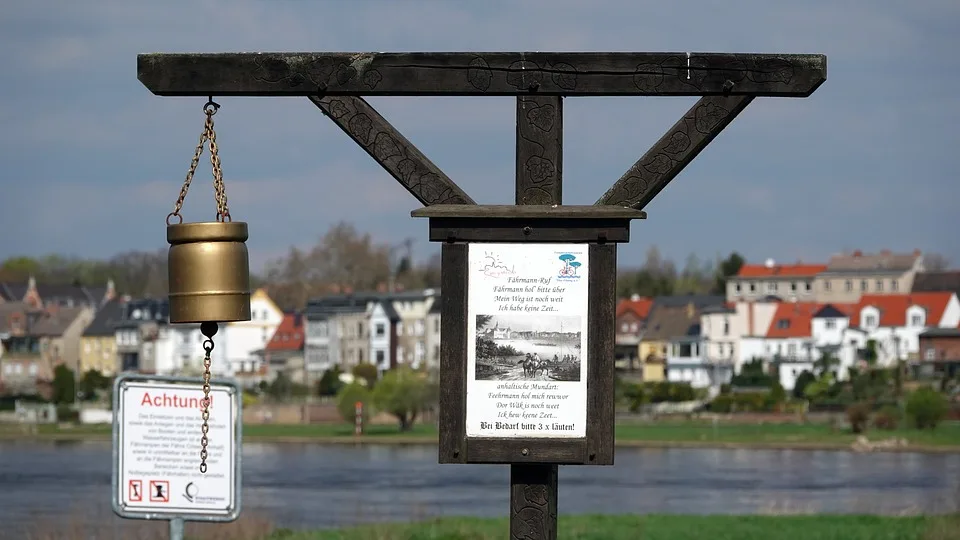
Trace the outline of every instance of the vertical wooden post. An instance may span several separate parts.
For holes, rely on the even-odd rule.
[[[516,205],[534,204],[549,205],[562,204],[562,97],[529,95],[517,97],[516,188]],[[557,534],[558,470],[557,464],[511,464],[510,483],[510,540],[556,540]]]

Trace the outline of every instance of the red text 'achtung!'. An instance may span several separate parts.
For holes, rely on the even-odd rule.
[[[173,395],[165,393],[152,395],[148,392],[145,392],[141,400],[141,406],[180,408],[198,408],[202,409],[204,404],[204,399],[195,397],[186,397],[174,394]],[[209,406],[212,408],[213,404],[213,396],[209,395]]]

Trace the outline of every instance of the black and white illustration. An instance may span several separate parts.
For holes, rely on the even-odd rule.
[[[583,318],[578,315],[517,314],[476,314],[476,381],[551,381],[578,382],[581,378],[581,358],[582,354]]]

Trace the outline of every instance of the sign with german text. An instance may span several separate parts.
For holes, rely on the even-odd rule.
[[[239,396],[235,386],[211,383],[206,472],[200,472],[203,392],[201,379],[193,380],[138,376],[121,376],[115,385],[114,449],[116,468],[114,474],[114,510],[123,517],[142,517],[181,516],[185,519],[196,519],[202,516],[219,517],[218,521],[230,521],[239,514]]]
[[[580,244],[493,244],[477,243],[469,246],[466,434],[471,437],[536,438],[583,438],[586,433],[587,379],[588,247]]]

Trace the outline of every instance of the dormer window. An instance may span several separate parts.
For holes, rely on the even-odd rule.
[[[872,314],[864,315],[864,326],[868,328],[873,328],[877,326],[877,319],[876,315]]]
[[[785,329],[789,328],[790,324],[790,323],[789,319],[781,319],[777,321],[777,328],[780,329]]]
[[[920,327],[924,326],[924,318],[923,314],[913,314],[910,318],[910,325],[914,327]]]
[[[826,319],[825,322],[825,328],[831,330],[836,328],[836,319]]]

